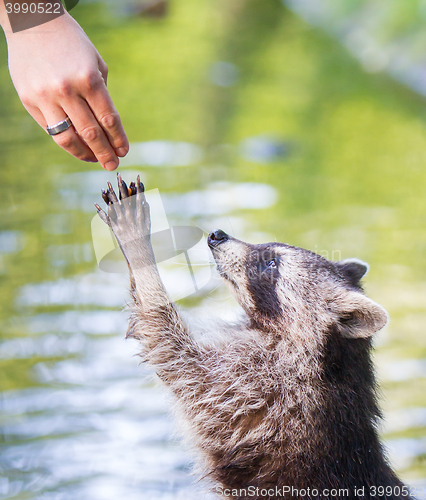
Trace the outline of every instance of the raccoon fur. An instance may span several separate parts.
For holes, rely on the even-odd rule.
[[[150,241],[150,217],[143,186],[139,179],[128,187],[118,175],[119,200],[110,183],[103,197],[107,205],[107,214],[96,204],[99,215],[112,229],[128,263],[133,301],[127,336],[139,340],[143,360],[154,368],[158,376],[174,395],[179,412],[185,420],[190,439],[199,452],[199,471],[214,482],[218,495],[241,499],[272,499],[295,496],[302,499],[351,498],[377,499],[381,490],[388,499],[409,498],[409,492],[390,467],[379,439],[377,428],[381,415],[377,400],[375,376],[371,358],[372,336],[386,325],[389,316],[382,307],[364,295],[360,282],[369,267],[356,259],[331,262],[310,251],[280,243],[254,245],[240,241],[219,230],[211,232],[207,240],[219,273],[243,309],[245,318],[237,324],[221,324],[217,341],[199,342],[191,333],[191,322],[183,318],[177,307],[169,298],[160,279]]]

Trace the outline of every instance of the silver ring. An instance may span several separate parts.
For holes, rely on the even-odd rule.
[[[48,126],[46,129],[49,135],[53,136],[58,134],[68,129],[72,124],[72,123],[69,117],[67,117],[67,118],[63,120],[52,126]]]

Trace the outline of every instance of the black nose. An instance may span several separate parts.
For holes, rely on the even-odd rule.
[[[227,234],[223,231],[219,229],[217,229],[210,233],[208,237],[208,244],[211,246],[215,246],[225,241],[229,238]]]

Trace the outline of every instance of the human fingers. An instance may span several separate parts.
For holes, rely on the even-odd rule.
[[[90,149],[104,168],[107,170],[113,170],[118,167],[119,162],[118,158],[103,129],[85,100],[78,97],[71,102],[66,102],[62,105],[64,110],[71,120],[78,135]]]
[[[93,114],[102,128],[114,150],[117,156],[122,157],[126,155],[129,149],[129,142],[125,133],[120,117],[104,84],[101,84],[96,87],[94,87],[86,94],[85,99]],[[99,67],[106,83],[106,76]]]
[[[97,161],[96,157],[90,149],[77,134],[73,126],[70,126],[68,129],[58,134],[52,136],[53,140],[62,148],[69,153],[79,159],[84,161],[95,162]],[[63,109],[58,107],[53,110],[49,109],[39,110],[39,113],[31,114],[44,129],[48,126],[53,126],[67,118],[67,116]]]

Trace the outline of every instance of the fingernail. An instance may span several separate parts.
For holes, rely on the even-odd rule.
[[[109,171],[115,170],[118,166],[118,162],[112,161],[108,161],[104,166],[105,169]]]
[[[124,157],[128,152],[128,148],[124,147],[121,147],[117,149],[116,152],[119,157]]]

